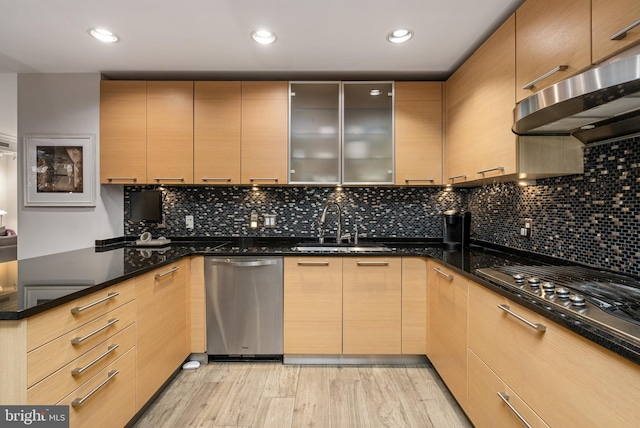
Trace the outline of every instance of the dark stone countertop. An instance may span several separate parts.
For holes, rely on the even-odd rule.
[[[172,245],[161,248],[143,248],[131,246],[131,242],[120,239],[97,242],[100,246],[28,259],[0,263],[0,273],[3,269],[8,273],[5,277],[16,284],[0,283],[0,320],[19,320],[45,311],[62,304],[191,255],[222,256],[263,256],[267,255],[296,256],[313,255],[327,257],[415,256],[432,258],[444,263],[450,268],[479,284],[528,308],[635,363],[640,365],[640,340],[636,343],[612,333],[596,325],[588,324],[567,314],[551,309],[541,301],[521,295],[514,290],[486,281],[475,274],[476,269],[508,265],[556,264],[571,264],[565,261],[479,242],[467,248],[446,248],[437,240],[429,240],[393,238],[375,240],[386,245],[390,251],[369,253],[303,253],[292,248],[301,240],[294,238],[243,238],[232,237],[193,240],[189,239],[172,238]]]

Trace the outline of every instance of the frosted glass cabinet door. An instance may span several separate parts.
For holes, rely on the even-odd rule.
[[[292,83],[290,85],[290,114],[289,183],[324,183],[335,184],[340,182],[340,82],[304,83]]]
[[[349,82],[343,84],[343,183],[356,184],[354,183],[369,184],[377,183],[384,184],[392,184],[394,180],[394,162],[393,155],[394,151],[393,126],[393,82]]]

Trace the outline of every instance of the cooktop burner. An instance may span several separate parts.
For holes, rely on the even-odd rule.
[[[577,266],[504,266],[477,270],[479,275],[493,282],[519,290],[524,296],[536,298],[563,313],[569,313],[578,318],[586,319],[640,343],[640,282],[624,276]]]

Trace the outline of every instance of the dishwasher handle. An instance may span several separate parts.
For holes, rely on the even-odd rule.
[[[212,264],[221,264],[228,265],[236,267],[258,267],[265,266],[276,265],[278,261],[274,259],[264,259],[245,261],[238,261],[230,259],[214,259],[209,261]]]

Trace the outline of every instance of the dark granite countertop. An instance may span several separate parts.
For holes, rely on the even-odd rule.
[[[446,263],[451,269],[480,284],[522,305],[640,365],[640,344],[614,335],[608,331],[549,308],[545,303],[520,294],[513,290],[486,281],[475,274],[476,269],[507,265],[546,264],[569,264],[568,262],[534,254],[520,252],[479,242],[464,249],[448,249],[436,240],[404,239],[381,239],[376,241],[386,244],[390,251],[369,253],[304,253],[292,249],[299,240],[292,238],[231,238],[185,240],[173,238],[170,246],[162,248],[141,248],[131,246],[131,242],[121,240],[103,241],[96,247],[22,260],[0,263],[0,273],[4,271],[8,280],[0,284],[0,320],[16,320],[29,317],[80,297],[191,255],[224,256],[260,256],[264,255],[301,256],[307,255],[356,257],[385,256],[408,256],[427,257]]]

